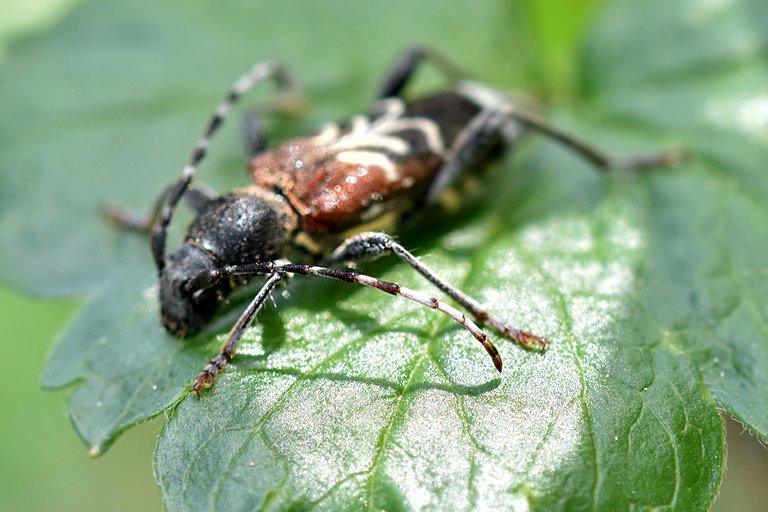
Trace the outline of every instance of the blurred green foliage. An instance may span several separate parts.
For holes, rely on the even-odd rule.
[[[150,455],[153,450],[159,425],[156,421],[140,426],[106,457],[96,461],[89,459],[81,441],[74,432],[64,409],[64,394],[44,392],[40,386],[40,376],[52,343],[80,306],[80,301],[29,298],[0,285],[0,317],[2,321],[0,344],[8,361],[0,375],[0,402],[6,406],[4,418],[0,425],[0,511],[42,511],[79,512],[91,510],[106,510],[123,512],[162,510],[159,491],[154,481]],[[10,44],[54,23],[72,7],[73,0],[25,0],[4,2],[0,19],[0,66]]]
[[[0,377],[0,401],[6,408],[3,420],[0,424],[0,511],[49,511],[72,512],[103,510],[132,512],[138,510],[161,510],[160,495],[152,475],[151,456],[159,427],[158,422],[149,422],[124,437],[123,442],[106,456],[98,460],[88,458],[86,450],[74,431],[64,409],[65,394],[44,392],[40,387],[40,376],[52,341],[69,321],[79,306],[79,302],[42,300],[27,298],[0,286],[0,309],[3,320],[0,341],[6,363]]]

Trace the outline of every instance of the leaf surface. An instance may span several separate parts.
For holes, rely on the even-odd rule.
[[[50,388],[76,383],[69,408],[75,427],[94,453],[102,453],[126,428],[165,411],[169,417],[156,451],[156,471],[169,510],[331,509],[563,509],[706,508],[715,496],[724,463],[719,404],[763,436],[768,435],[765,390],[768,378],[768,273],[765,263],[768,180],[761,166],[766,154],[765,10],[758,1],[614,2],[601,11],[582,54],[578,103],[549,112],[553,121],[617,155],[677,146],[693,155],[684,165],[640,175],[601,175],[567,151],[548,141],[527,142],[519,155],[502,160],[482,196],[462,212],[417,220],[400,237],[440,274],[486,304],[502,319],[548,337],[552,347],[544,354],[525,352],[494,336],[506,364],[500,376],[468,334],[434,312],[375,291],[299,277],[258,317],[235,361],[202,399],[187,395],[188,385],[243,306],[235,299],[208,334],[186,344],[163,333],[156,316],[157,300],[146,240],[110,230],[97,213],[105,201],[142,211],[179,169],[206,118],[231,81],[254,61],[277,57],[294,67],[312,105],[301,119],[276,123],[276,133],[295,133],[360,110],[396,52],[415,41],[440,48],[485,81],[503,88],[540,82],[545,66],[512,49],[536,56],[539,43],[525,19],[526,5],[487,0],[471,10],[448,8],[442,2],[398,2],[385,8],[339,2],[226,2],[214,7],[202,2],[167,2],[161,13],[152,2],[87,4],[46,35],[18,46],[3,66],[0,99],[5,121],[0,121],[0,233],[2,278],[29,291],[48,294],[88,293],[91,301],[55,348],[42,381]],[[244,182],[235,122],[227,123],[199,177],[220,191]],[[364,265],[365,272],[427,291],[431,289],[403,265],[386,260]],[[423,73],[420,84],[439,84],[435,74]],[[253,101],[270,97],[266,87]]]

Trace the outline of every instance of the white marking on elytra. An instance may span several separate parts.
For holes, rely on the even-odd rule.
[[[328,145],[335,141],[339,139],[340,131],[338,125],[331,123],[327,123],[322,126],[319,134],[312,138],[313,144],[320,146]]]
[[[386,154],[373,151],[367,151],[350,150],[337,153],[336,158],[339,162],[365,166],[376,166],[381,168],[384,172],[386,179],[391,182],[398,180],[399,176],[395,164]]]
[[[440,134],[439,128],[435,122],[425,117],[404,118],[405,104],[398,98],[391,98],[380,101],[379,105],[383,107],[384,113],[373,121],[362,115],[354,116],[350,121],[350,130],[342,135],[339,126],[333,124],[325,125],[319,134],[313,138],[313,143],[319,146],[327,146],[327,151],[341,162],[365,166],[376,166],[382,169],[388,181],[393,182],[401,180],[396,163],[391,159],[390,155],[405,156],[412,150],[408,142],[393,134],[399,132],[410,130],[417,131],[422,134],[429,149],[436,155],[443,156],[447,150]]]
[[[336,142],[331,145],[331,151],[335,153],[352,150],[353,151],[368,149],[379,149],[388,151],[398,155],[406,155],[410,148],[404,140],[396,137],[373,133],[369,133],[364,135],[365,144],[361,145],[359,138],[344,136]]]

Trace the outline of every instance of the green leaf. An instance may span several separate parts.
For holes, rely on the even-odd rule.
[[[649,191],[654,213],[649,220],[647,256],[643,297],[657,323],[665,328],[675,344],[698,363],[710,392],[725,409],[764,437],[768,436],[768,409],[764,391],[768,386],[768,270],[765,256],[768,245],[768,233],[761,227],[768,217],[768,180],[762,166],[768,156],[768,62],[765,57],[768,50],[768,5],[758,0],[738,2],[694,2],[649,6],[647,22],[659,26],[652,41],[638,30],[630,30],[631,21],[626,15],[626,2],[618,2],[608,12],[591,41],[587,57],[595,99],[616,122],[663,129],[675,133],[683,146],[696,152],[696,166],[689,172],[653,177]],[[618,58],[649,42],[647,51],[633,53],[634,59]]]
[[[44,36],[16,45],[2,69],[0,119],[0,276],[27,291],[49,294],[88,293],[92,300],[54,349],[42,382],[48,387],[76,386],[68,408],[76,429],[94,454],[102,453],[124,429],[163,412],[169,417],[156,451],[155,469],[169,510],[283,508],[360,509],[621,509],[663,507],[685,510],[705,510],[717,492],[724,461],[719,405],[768,438],[765,390],[768,379],[768,268],[765,263],[768,180],[761,166],[766,154],[766,8],[757,0],[677,3],[616,1],[598,15],[582,57],[578,95],[542,83],[543,77],[567,73],[549,41],[539,40],[525,17],[533,4],[486,0],[464,10],[440,1],[374,3],[320,2],[186,2],[88,3]],[[579,96],[580,106],[549,113],[552,120],[617,155],[679,146],[693,154],[684,165],[641,175],[600,175],[569,152],[547,141],[526,144],[521,158],[505,158],[478,199],[461,214],[434,216],[414,223],[400,238],[440,274],[489,306],[502,319],[548,337],[552,347],[544,354],[525,352],[494,336],[506,364],[500,377],[467,333],[432,311],[374,291],[299,277],[259,317],[234,362],[201,400],[187,394],[188,385],[243,307],[236,299],[207,334],[185,343],[165,334],[159,324],[152,266],[145,239],[111,230],[98,215],[99,205],[110,202],[142,211],[179,169],[211,110],[233,79],[255,61],[278,57],[294,67],[312,105],[304,118],[275,128],[294,133],[363,109],[378,80],[399,50],[416,42],[437,46],[482,79],[503,89],[531,84],[563,96]],[[199,177],[220,191],[245,182],[235,122],[227,123]],[[364,266],[365,272],[427,291],[434,291],[404,266],[387,260]],[[440,84],[434,73],[424,73],[419,83]],[[575,16],[567,31],[575,34],[582,21]]]

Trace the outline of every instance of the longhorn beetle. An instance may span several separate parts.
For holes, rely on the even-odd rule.
[[[233,356],[246,329],[277,284],[292,274],[326,277],[367,286],[411,300],[445,314],[468,330],[483,346],[500,372],[502,368],[501,356],[478,324],[484,325],[525,348],[544,348],[546,341],[533,333],[509,326],[490,314],[480,303],[443,280],[385,232],[366,231],[366,226],[386,219],[393,228],[405,213],[433,204],[449,188],[520,140],[527,131],[536,131],[554,139],[603,170],[636,170],[678,162],[682,153],[673,151],[616,160],[594,147],[548,124],[538,115],[515,104],[490,87],[469,80],[451,61],[429,48],[412,48],[401,55],[386,77],[368,114],[356,115],[344,124],[327,124],[314,136],[294,138],[267,150],[261,121],[253,114],[245,118],[244,131],[251,183],[216,198],[193,183],[193,177],[222,121],[240,97],[260,82],[272,79],[287,98],[296,95],[296,84],[285,67],[273,61],[258,64],[240,78],[212,115],[179,179],[170,184],[155,202],[148,217],[141,219],[112,207],[106,215],[121,227],[151,232],[151,248],[158,273],[162,324],[177,337],[193,334],[205,326],[228,295],[255,276],[266,275],[266,281],[230,331],[219,352],[196,377],[191,388],[196,392],[209,387]],[[393,253],[457,303],[472,317],[437,299],[392,282],[386,282],[341,265]],[[453,84],[448,90],[410,100],[401,95],[421,63],[430,62]],[[166,255],[167,228],[182,197],[197,213],[179,250]],[[285,259],[299,256],[301,263]]]

